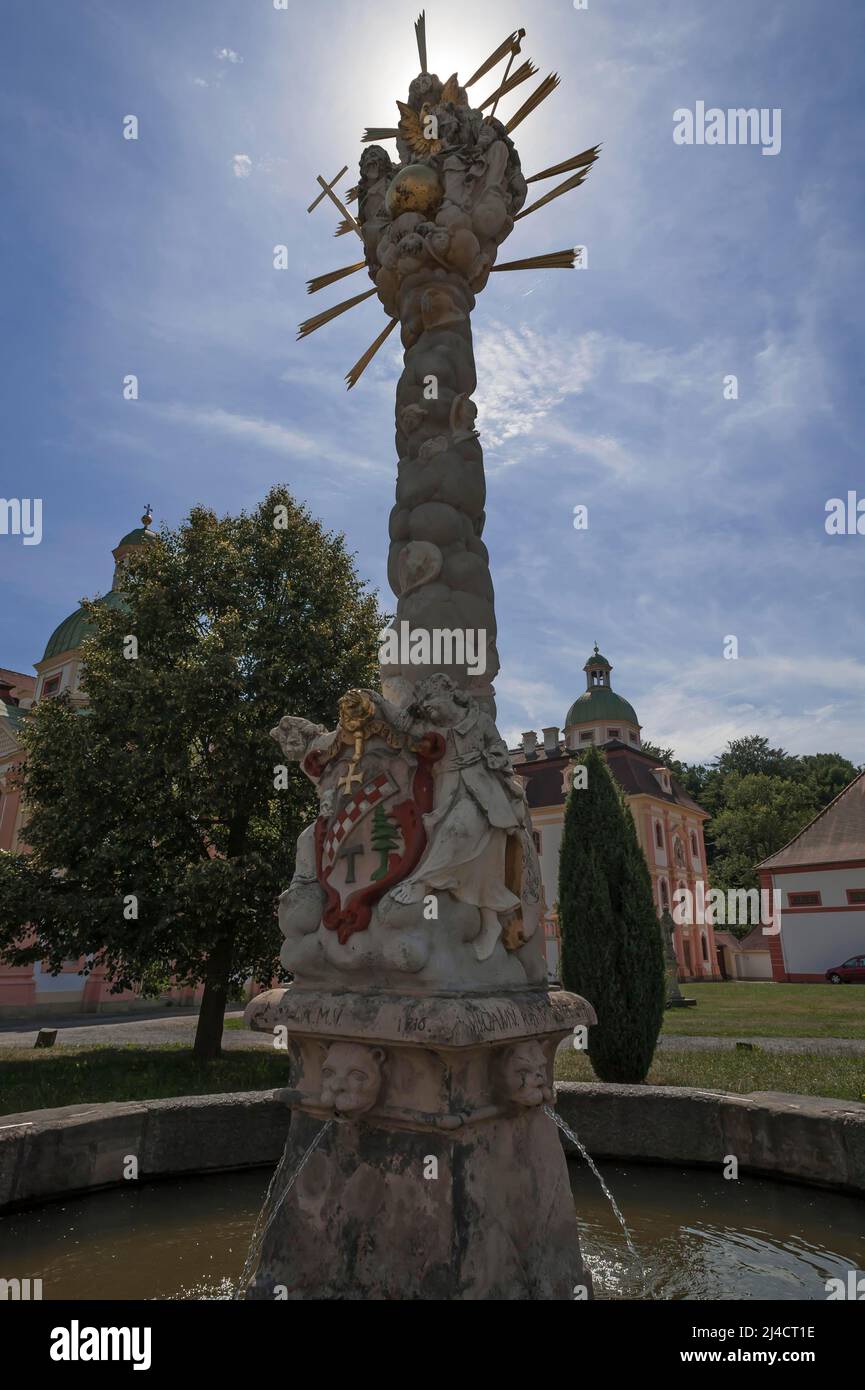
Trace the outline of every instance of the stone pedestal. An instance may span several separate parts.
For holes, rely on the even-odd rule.
[[[565,1159],[554,1124],[542,1107],[552,1099],[552,1068],[557,1045],[577,1025],[596,1021],[592,1007],[576,995],[538,990],[483,996],[409,996],[291,989],[277,1008],[277,1022],[289,1030],[293,1086],[282,1095],[293,1110],[284,1185],[326,1120],[333,1120],[270,1223],[248,1299],[573,1299],[575,1286],[590,1284],[581,1260]]]

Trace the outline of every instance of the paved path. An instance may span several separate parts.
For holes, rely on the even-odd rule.
[[[191,1044],[195,1033],[197,1014],[195,1010],[164,1010],[150,1014],[91,1015],[92,1021],[81,1023],[82,1014],[49,1020],[6,1020],[0,1024],[0,1048],[11,1047],[32,1048],[40,1027],[57,1027],[58,1035],[55,1046],[73,1046],[125,1044],[156,1045],[173,1042]],[[865,1039],[765,1037],[731,1037],[662,1035],[659,1045],[662,1050],[692,1052],[735,1049],[737,1041],[745,1041],[771,1052],[865,1055]],[[222,1046],[227,1050],[273,1046],[272,1035],[244,1029],[226,1029],[223,1034]],[[226,1019],[242,1019],[242,1010],[226,1013]],[[560,1045],[564,1050],[573,1046],[569,1038]]]
[[[756,1048],[775,1053],[815,1053],[827,1055],[857,1055],[865,1057],[865,1039],[849,1039],[792,1037],[733,1037],[662,1035],[658,1045],[659,1050],[676,1052],[733,1051],[739,1041],[753,1044]],[[573,1042],[566,1038],[560,1046],[559,1051],[573,1048]]]
[[[40,1019],[35,1027],[29,1020],[6,1020],[0,1028],[0,1048],[33,1048],[40,1027],[59,1029],[54,1047],[71,1046],[133,1044],[142,1046],[175,1043],[192,1044],[197,1024],[197,1013],[191,1010],[151,1016],[106,1015],[85,1024],[81,1022],[81,1015],[52,1020]],[[227,1050],[273,1046],[273,1035],[243,1029],[227,1029],[223,1032],[222,1047]],[[226,1019],[242,1019],[242,1010],[226,1013]]]
[[[738,1041],[749,1043],[770,1052],[841,1054],[865,1055],[865,1039],[766,1037],[709,1037],[674,1035],[661,1035],[660,1049],[672,1051],[693,1051],[734,1050]]]

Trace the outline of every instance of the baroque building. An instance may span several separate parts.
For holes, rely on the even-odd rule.
[[[559,856],[565,807],[575,757],[589,745],[600,748],[613,775],[625,794],[649,870],[657,912],[672,909],[676,889],[687,888],[695,898],[697,880],[708,883],[703,825],[709,816],[668,770],[642,748],[641,727],[633,706],[611,687],[611,665],[595,646],[585,665],[586,687],[567,711],[563,733],[557,725],[543,728],[541,741],[534,730],[523,734],[521,747],[510,752],[514,770],[524,781],[541,868],[546,904],[547,961],[551,975],[558,976],[560,951],[557,908]],[[680,979],[687,982],[722,978],[712,924],[696,923],[676,926],[674,937]]]

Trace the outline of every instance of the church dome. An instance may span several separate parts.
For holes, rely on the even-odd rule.
[[[118,543],[116,549],[129,545],[138,545],[147,542],[152,542],[158,539],[156,534],[143,525],[127,533]]]
[[[586,673],[586,689],[572,704],[566,716],[565,729],[588,724],[610,724],[631,726],[637,732],[640,726],[635,710],[629,702],[612,690],[610,683],[611,663],[600,652],[595,642],[594,649],[583,668]]]
[[[43,661],[67,651],[79,649],[83,642],[95,629],[89,615],[80,606],[76,611],[65,619],[54,631],[48,641],[42,659]],[[124,602],[122,594],[114,589],[95,601],[106,604],[110,607],[122,607]]]
[[[141,518],[141,525],[127,533],[118,543],[113,552],[114,556],[118,559],[118,553],[126,547],[132,547],[157,541],[158,537],[150,528],[153,520],[152,508],[148,504]]]
[[[565,727],[577,724],[598,721],[618,721],[635,725],[639,724],[635,711],[630,703],[607,687],[598,687],[585,692],[571,705],[566,718]]]
[[[148,504],[141,518],[141,525],[126,534],[112,551],[115,561],[114,583],[111,590],[95,601],[113,608],[122,608],[125,602],[120,587],[122,579],[122,566],[120,562],[135,548],[157,540],[157,535],[149,529],[153,519],[152,510]],[[49,639],[42,660],[44,661],[68,651],[77,651],[85,639],[94,632],[94,624],[83,608],[79,607],[56,628]]]

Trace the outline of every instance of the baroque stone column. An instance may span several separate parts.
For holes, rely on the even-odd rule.
[[[289,1178],[328,1119],[330,1124],[270,1220],[248,1298],[421,1299],[572,1299],[576,1286],[591,1287],[581,1259],[565,1158],[545,1104],[552,1101],[555,1048],[577,1025],[596,1021],[587,1001],[547,986],[541,881],[525,796],[495,722],[493,679],[498,669],[493,587],[483,540],[485,482],[473,395],[476,381],[469,316],[527,192],[516,152],[502,124],[471,109],[455,75],[445,83],[424,71],[400,106],[399,166],[374,144],[362,157],[357,203],[367,265],[385,310],[400,323],[405,362],[396,397],[397,496],[390,520],[389,578],[398,600],[393,649],[382,669],[382,691],[348,691],[333,731],[286,715],[273,735],[317,787],[321,815],[298,839],[295,876],[280,901],[284,964],[295,982],[281,997],[262,996],[247,1012],[287,1031],[292,1074],[284,1097],[292,1110],[285,1175]]]

